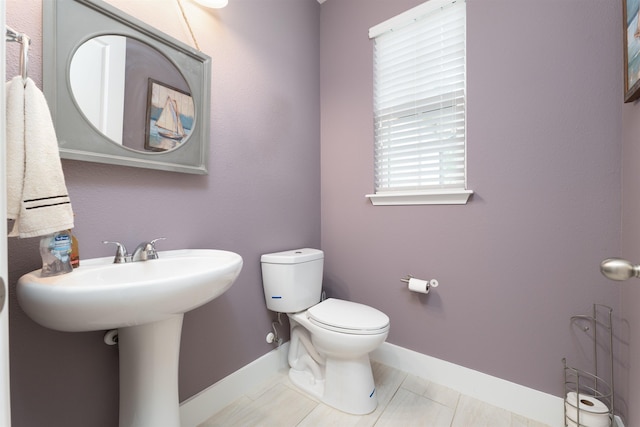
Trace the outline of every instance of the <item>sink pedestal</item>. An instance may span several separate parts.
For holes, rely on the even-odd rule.
[[[118,329],[120,393],[119,427],[180,427],[178,384],[178,366],[183,313],[161,321]]]

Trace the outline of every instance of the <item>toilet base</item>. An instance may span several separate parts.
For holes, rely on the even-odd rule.
[[[289,369],[289,377],[293,384],[329,406],[349,414],[362,415],[373,412],[377,406],[377,395],[368,354],[357,358],[349,360],[327,358],[324,368],[325,380],[316,380],[310,372],[293,369]]]
[[[289,370],[289,379],[293,384],[316,399],[321,400],[325,389],[325,381],[323,380],[315,379],[313,375],[308,371],[303,371],[291,368]]]

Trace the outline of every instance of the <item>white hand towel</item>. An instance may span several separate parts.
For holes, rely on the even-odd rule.
[[[74,228],[73,213],[65,182],[61,164],[55,132],[46,100],[42,93],[31,79],[27,79],[24,88],[24,177],[22,190],[20,214],[9,236],[32,237],[46,235],[62,230]],[[8,124],[8,128],[17,124]]]
[[[7,173],[7,215],[8,219],[17,220],[20,212],[24,174],[24,84],[20,75],[5,83],[6,89],[6,153],[7,159],[6,163]]]

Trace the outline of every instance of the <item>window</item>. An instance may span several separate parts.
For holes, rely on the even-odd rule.
[[[466,9],[464,0],[432,0],[369,29],[369,36],[374,43],[375,194],[367,195],[374,205],[421,204],[465,204],[472,192],[466,188],[466,142],[465,117],[466,79],[465,75]]]

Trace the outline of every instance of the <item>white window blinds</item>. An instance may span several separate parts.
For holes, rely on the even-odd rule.
[[[432,0],[370,29],[369,36],[374,39],[374,114],[375,136],[375,184],[376,196],[388,194],[438,194],[465,193],[464,204],[471,192],[466,190],[465,73],[466,17],[464,0]]]

